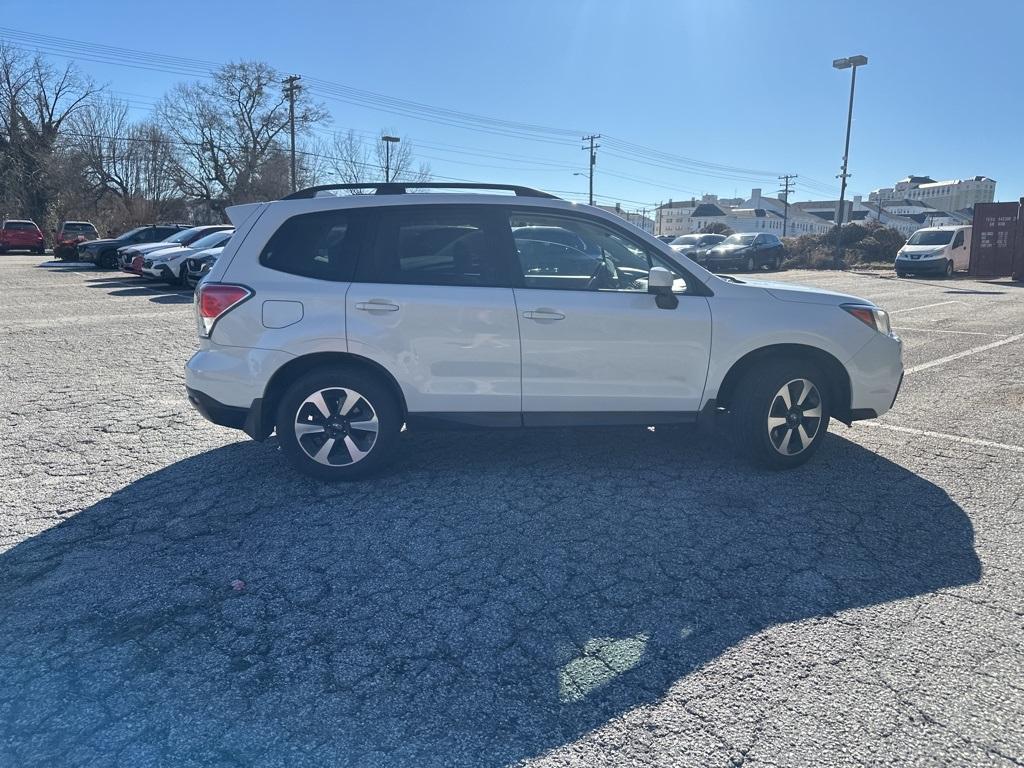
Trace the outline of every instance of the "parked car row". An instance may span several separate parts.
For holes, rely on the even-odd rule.
[[[720,234],[690,234],[677,237],[669,244],[672,249],[711,270],[741,269],[750,272],[764,269],[779,270],[786,256],[785,246],[776,235],[768,233],[737,233],[727,237]]]
[[[181,230],[158,242],[121,246],[117,251],[117,262],[121,271],[147,278],[161,281],[176,285],[195,285],[202,276],[202,266],[207,259],[215,259],[229,240],[233,231],[231,225],[206,225]],[[193,257],[198,260],[200,264],[188,264]],[[195,273],[190,276],[190,267]]]
[[[8,219],[0,223],[0,254],[12,251],[24,251],[40,254],[44,253],[46,248],[46,240],[41,230],[34,221],[26,219]],[[84,221],[63,221],[54,232],[53,249],[55,257],[62,259],[73,258],[78,244],[98,238],[98,232],[92,223]]]

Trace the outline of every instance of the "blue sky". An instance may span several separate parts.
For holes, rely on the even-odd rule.
[[[850,164],[850,194],[864,194],[912,172],[942,179],[984,174],[997,179],[997,199],[1012,200],[1024,193],[1024,88],[1018,59],[1024,4],[1015,0],[977,4],[815,1],[577,2],[570,0],[515,0],[511,2],[261,2],[91,3],[6,1],[0,37],[32,46],[10,29],[214,62],[259,58],[284,71],[427,105],[560,130],[480,132],[324,97],[337,130],[355,129],[369,137],[383,129],[409,137],[437,176],[530,184],[580,199],[586,192],[586,155],[575,136],[584,132],[603,133],[595,180],[599,203],[621,201],[630,209],[707,192],[745,197],[753,186],[774,193],[777,173],[799,173],[794,200],[836,197],[850,75],[830,67],[834,58],[863,52],[871,63],[859,71]],[[182,74],[138,69],[79,58],[83,70],[130,100],[140,117]],[[630,156],[624,141],[698,161],[666,163],[647,154]]]

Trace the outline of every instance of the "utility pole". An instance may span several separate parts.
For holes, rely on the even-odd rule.
[[[783,188],[777,193],[781,195],[784,202],[784,215],[783,238],[787,235],[789,196],[792,191],[791,181],[799,177],[795,174],[787,174],[778,177],[783,183]]]
[[[656,210],[657,226],[657,235],[660,236],[662,235],[662,211],[663,201],[660,201],[658,207]]]
[[[297,75],[291,75],[284,79],[284,94],[289,100],[290,155],[290,181],[291,191],[295,192],[297,188],[296,153],[295,136],[295,99],[301,87],[297,84],[301,77]]]
[[[835,268],[841,268],[843,251],[842,241],[843,237],[842,227],[843,223],[845,194],[848,176],[848,166],[849,150],[857,67],[868,64],[867,56],[857,55],[833,60],[833,68],[840,70],[850,68],[852,72],[842,169],[838,176],[841,180],[840,196],[836,214],[837,236],[835,259]]]
[[[594,167],[596,163],[596,154],[595,150],[601,145],[595,145],[595,140],[601,138],[601,135],[591,135],[582,137],[582,141],[589,142],[589,146],[581,147],[586,152],[589,148],[589,193],[588,197],[589,205],[594,205],[593,183],[594,173]]]

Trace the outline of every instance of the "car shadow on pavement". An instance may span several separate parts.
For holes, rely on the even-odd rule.
[[[981,578],[969,518],[941,488],[835,434],[809,465],[783,474],[750,469],[719,448],[673,431],[605,429],[495,433],[403,434],[401,454],[390,472],[357,484],[326,485],[297,476],[286,467],[274,443],[236,442],[161,468],[0,556],[0,733],[0,761],[13,765],[123,762],[137,764],[500,766],[557,748],[630,709],[658,701],[679,680],[764,628],[969,584]]]

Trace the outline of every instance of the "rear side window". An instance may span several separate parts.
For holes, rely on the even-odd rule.
[[[360,268],[360,281],[413,284],[504,287],[510,285],[509,269],[495,244],[493,217],[480,207],[424,207],[394,208],[381,212],[374,259],[365,269]]]
[[[338,281],[351,280],[364,239],[365,217],[360,211],[333,210],[296,215],[286,220],[269,240],[260,255],[260,264],[270,269],[310,278]]]

